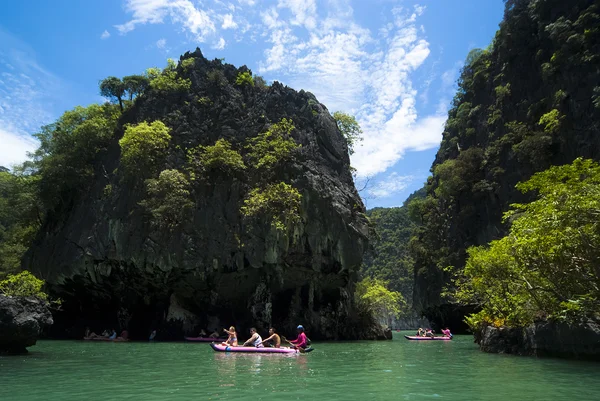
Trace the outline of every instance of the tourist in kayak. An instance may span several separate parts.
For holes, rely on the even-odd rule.
[[[210,335],[209,337],[217,339],[220,336],[217,330],[215,329]]]
[[[264,347],[262,343],[263,342],[261,336],[257,333],[256,328],[250,328],[251,338],[244,342],[243,346],[254,346],[260,348]]]
[[[205,330],[203,329],[201,329],[199,335],[197,336],[202,337],[207,337],[207,334]]]
[[[273,347],[278,348],[280,348],[281,342],[280,336],[276,333],[276,331],[272,326],[269,330],[269,334],[270,336],[262,341],[262,344],[269,342],[271,342]]]
[[[307,338],[304,332],[304,328],[302,325],[298,325],[300,326],[297,326],[298,336],[296,340],[288,341],[294,348],[303,350],[307,348],[308,344]]]
[[[432,329],[428,328],[427,330],[426,328],[425,335],[427,337],[434,337],[434,331]]]
[[[237,334],[234,326],[230,326],[229,330],[228,330],[224,328],[223,331],[225,331],[228,335],[228,337],[226,341],[221,344],[223,345],[228,346],[238,346]]]
[[[111,340],[113,340],[117,338],[117,333],[115,329],[112,329],[112,331],[109,337],[107,337]]]
[[[417,332],[417,336],[422,337],[420,336],[425,336],[425,330],[421,328],[419,328]]]
[[[453,336],[450,331],[448,327],[446,327],[446,328],[442,330],[442,334],[445,336],[452,338]]]

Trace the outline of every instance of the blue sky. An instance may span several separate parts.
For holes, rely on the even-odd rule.
[[[341,110],[356,115],[364,131],[364,139],[352,157],[352,163],[358,170],[357,187],[368,179],[367,189],[362,192],[368,207],[400,205],[410,193],[420,188],[427,177],[441,138],[442,128],[463,60],[472,48],[485,47],[491,42],[503,14],[502,0],[226,0],[73,0],[47,1],[22,0],[4,4],[0,19],[0,165],[7,166],[25,159],[25,152],[37,146],[30,135],[74,106],[104,101],[98,94],[97,82],[108,75],[122,76],[142,72],[150,66],[165,66],[167,57],[176,58],[186,51],[200,47],[207,58],[222,58],[237,66],[244,64],[269,81],[277,80],[294,88],[312,91],[331,111]]]

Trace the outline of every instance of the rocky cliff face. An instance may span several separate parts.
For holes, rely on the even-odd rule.
[[[436,324],[457,327],[468,310],[442,295],[444,286],[449,284],[451,276],[445,268],[451,266],[459,270],[464,266],[469,246],[483,245],[506,234],[507,224],[502,221],[502,216],[511,204],[532,200],[515,189],[516,184],[551,166],[569,163],[577,157],[600,159],[600,147],[597,132],[600,119],[600,32],[598,25],[600,10],[597,2],[590,0],[559,1],[510,0],[506,2],[505,16],[491,45],[485,50],[473,50],[469,55],[459,81],[459,87],[443,133],[443,139],[431,170],[433,174],[426,186],[428,197],[422,210],[423,225],[417,233],[418,240],[414,242],[415,273],[414,306]]]
[[[0,353],[17,354],[27,352],[26,348],[35,345],[44,328],[53,324],[53,319],[46,302],[32,297],[11,297],[0,295]]]
[[[577,358],[596,360],[600,360],[600,325],[593,322],[577,324],[569,324],[545,321],[536,323],[524,328],[514,328],[504,327],[498,328],[490,326],[485,327],[475,334],[475,342],[479,344],[482,351],[490,353],[506,353],[520,355]]]
[[[290,232],[278,232],[266,221],[247,222],[241,218],[240,206],[249,189],[243,178],[227,176],[197,185],[193,193],[194,207],[187,220],[171,232],[154,229],[139,202],[146,196],[143,187],[126,185],[119,178],[119,131],[107,153],[99,157],[91,190],[47,220],[38,239],[25,258],[24,265],[48,282],[52,295],[62,297],[64,313],[57,315],[57,330],[78,336],[86,324],[97,330],[110,326],[128,327],[133,338],[144,338],[151,329],[158,328],[163,337],[177,338],[184,332],[191,334],[199,328],[219,328],[232,325],[244,330],[254,325],[263,330],[274,324],[282,333],[304,323],[313,338],[362,338],[373,328],[358,319],[353,308],[353,285],[368,239],[368,227],[362,202],[353,185],[346,143],[326,108],[310,93],[294,90],[276,82],[266,87],[236,86],[236,75],[249,70],[205,59],[197,49],[181,59],[194,59],[191,69],[178,67],[178,74],[191,80],[191,89],[185,93],[167,95],[150,91],[139,97],[122,116],[121,124],[160,120],[170,127],[172,137],[164,168],[184,169],[185,149],[199,145],[213,145],[218,138],[225,138],[236,146],[266,130],[271,123],[287,118],[294,123],[293,139],[302,146],[296,158],[276,171],[277,177],[290,183],[302,193],[301,220]]]

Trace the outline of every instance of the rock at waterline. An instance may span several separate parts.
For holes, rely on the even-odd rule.
[[[519,355],[544,356],[596,360],[600,360],[600,324],[591,321],[577,324],[570,324],[563,322],[540,321],[526,327],[519,327],[515,328],[486,326],[475,334],[475,342],[479,344],[481,350],[490,353],[507,353]]]
[[[32,297],[12,297],[0,295],[0,353],[17,354],[27,352],[26,348],[35,345],[44,327],[54,324],[48,305],[45,301]]]

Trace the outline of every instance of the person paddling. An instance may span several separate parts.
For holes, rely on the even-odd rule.
[[[254,346],[258,348],[262,348],[264,347],[262,343],[263,342],[261,336],[257,333],[256,328],[250,328],[251,338],[244,342],[243,346]]]
[[[222,343],[222,345],[227,346],[238,346],[237,334],[234,326],[230,326],[229,330],[228,330],[224,328],[223,331],[225,331],[228,335],[228,337],[226,341]]]
[[[445,336],[452,338],[453,336],[450,331],[448,327],[444,328],[446,329],[442,329],[442,334]]]
[[[277,334],[275,329],[272,326],[269,330],[269,332],[270,336],[262,341],[262,345],[263,344],[267,342],[271,342],[273,343],[273,347],[278,348],[280,348],[281,344],[281,340],[279,335]]]
[[[308,345],[308,341],[306,336],[304,332],[304,328],[302,325],[298,325],[300,326],[297,326],[298,336],[296,340],[289,341],[285,340],[291,344],[293,348],[304,350],[306,349]]]

